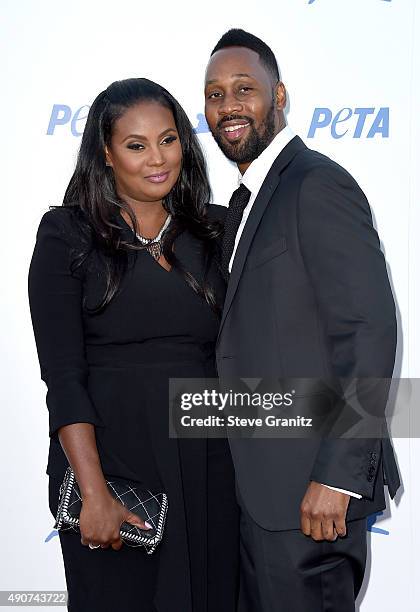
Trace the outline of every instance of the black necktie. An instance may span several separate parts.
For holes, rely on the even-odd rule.
[[[226,279],[229,277],[229,264],[234,248],[236,235],[241,222],[244,210],[248,203],[250,198],[251,192],[242,184],[234,191],[229,202],[229,207],[226,215],[224,233],[222,244],[222,256],[221,267]]]

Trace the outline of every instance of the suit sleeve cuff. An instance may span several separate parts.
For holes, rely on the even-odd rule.
[[[332,490],[346,494],[357,499],[362,499],[362,495],[361,495],[357,493],[339,488],[323,484],[324,483],[320,483],[322,484],[328,488]]]

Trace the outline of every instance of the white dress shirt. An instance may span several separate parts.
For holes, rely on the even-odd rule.
[[[242,219],[236,235],[234,249],[229,264],[229,272],[231,271],[234,259],[239,242],[254,202],[271,166],[280,153],[295,136],[295,135],[289,126],[285,126],[275,137],[265,150],[250,165],[243,175],[239,176],[238,184],[243,183],[251,193],[249,202],[244,210]],[[333,490],[347,494],[358,499],[363,498],[360,494],[327,485],[323,485]]]

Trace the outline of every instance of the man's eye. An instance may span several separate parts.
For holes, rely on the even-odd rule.
[[[221,96],[222,94],[219,92],[214,92],[208,95],[208,99],[213,99]]]
[[[144,148],[144,146],[142,144],[138,143],[131,143],[126,147],[132,150],[140,150]]]
[[[240,92],[242,92],[246,93],[252,90],[252,88],[247,86],[244,86],[239,89]]]
[[[164,139],[161,144],[169,144],[177,140],[177,137],[173,135],[171,136],[169,136]]]

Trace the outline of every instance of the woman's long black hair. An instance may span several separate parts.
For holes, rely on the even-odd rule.
[[[145,78],[133,78],[114,82],[94,100],[89,112],[79,151],[75,170],[66,190],[63,202],[63,207],[80,206],[80,223],[86,239],[86,249],[77,253],[73,263],[73,268],[80,266],[87,258],[92,247],[101,252],[106,268],[106,289],[100,304],[88,310],[92,313],[100,312],[116,294],[126,269],[128,252],[145,248],[137,242],[134,233],[132,242],[121,239],[121,226],[115,222],[115,216],[122,209],[128,214],[135,232],[140,233],[133,209],[117,195],[112,167],[106,166],[105,145],[109,146],[115,121],[122,116],[127,109],[141,102],[155,102],[169,109],[173,113],[182,149],[182,163],[180,175],[172,190],[163,200],[163,207],[173,216],[169,230],[164,234],[163,253],[169,264],[180,270],[193,290],[204,298],[216,312],[220,311],[214,292],[205,279],[221,228],[220,222],[209,220],[206,213],[211,194],[204,157],[197,138],[186,114],[175,98],[163,87]],[[204,281],[200,282],[181,265],[172,248],[175,239],[185,229],[202,241],[205,270]]]

